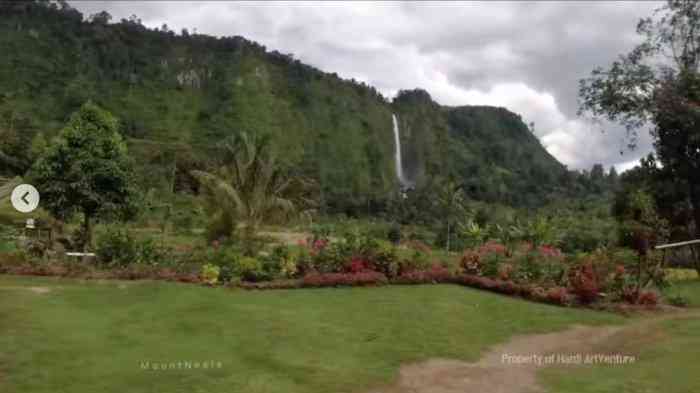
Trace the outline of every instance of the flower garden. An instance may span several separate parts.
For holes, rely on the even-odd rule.
[[[151,240],[138,240],[121,230],[107,230],[98,240],[97,259],[84,261],[68,260],[45,255],[41,259],[23,251],[3,254],[0,272],[21,275],[59,276],[104,279],[152,279],[251,289],[314,288],[319,287],[403,285],[451,283],[562,306],[586,306],[603,307],[619,303],[644,306],[656,306],[660,299],[660,291],[666,287],[666,271],[646,267],[639,261],[655,258],[651,255],[643,258],[628,249],[600,249],[589,253],[565,254],[555,246],[515,240],[507,244],[494,240],[489,240],[458,253],[447,253],[437,250],[418,240],[407,240],[396,243],[351,230],[335,237],[326,229],[317,229],[305,239],[293,244],[275,244],[265,243],[240,245],[215,241],[205,247],[161,247]]]

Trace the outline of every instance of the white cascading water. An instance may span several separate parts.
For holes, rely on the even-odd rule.
[[[395,157],[396,173],[399,181],[402,187],[407,187],[408,183],[404,175],[403,171],[400,139],[398,121],[396,115],[392,114],[393,125],[393,129],[396,149],[395,152]]]

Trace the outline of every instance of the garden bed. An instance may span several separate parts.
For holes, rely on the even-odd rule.
[[[466,250],[460,255],[442,255],[433,253],[429,247],[419,242],[407,242],[400,247],[360,234],[350,234],[332,241],[327,235],[317,234],[295,246],[278,246],[270,251],[247,254],[236,248],[215,243],[211,246],[182,255],[164,252],[148,241],[136,241],[128,236],[116,233],[97,249],[97,262],[53,261],[47,258],[33,258],[19,252],[0,255],[0,273],[27,275],[129,280],[148,279],[242,288],[252,290],[452,283],[497,293],[560,306],[597,307],[608,304],[623,303],[652,307],[660,302],[658,292],[647,289],[636,269],[636,258],[619,251],[604,251],[581,255],[566,255],[555,247],[524,242],[506,245],[491,241]],[[656,284],[659,277],[648,277],[647,281]]]
[[[630,304],[623,305],[600,302],[595,304],[580,301],[565,287],[554,287],[546,289],[537,286],[515,283],[509,280],[494,279],[482,276],[466,274],[452,274],[446,268],[434,267],[428,270],[409,272],[390,279],[381,273],[373,272],[343,273],[312,273],[298,279],[280,279],[257,282],[236,281],[225,284],[226,287],[248,290],[263,290],[342,287],[360,287],[394,285],[419,285],[454,284],[510,296],[518,297],[532,301],[562,306],[587,307],[610,310],[623,310],[627,312],[634,309],[649,309],[657,306],[657,298]],[[126,268],[106,270],[98,269],[91,265],[71,263],[53,263],[42,264],[22,264],[12,267],[0,267],[0,273],[11,275],[38,276],[49,276],[86,279],[143,280],[157,280],[214,286],[198,275],[193,273],[180,272],[170,269],[141,266],[131,266]]]

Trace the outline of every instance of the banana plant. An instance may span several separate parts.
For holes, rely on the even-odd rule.
[[[492,235],[497,239],[506,247],[508,255],[512,255],[514,246],[519,242],[523,240],[524,231],[518,221],[515,221],[515,223],[508,225],[504,225],[496,224],[493,228]]]
[[[469,219],[465,222],[460,224],[460,228],[462,236],[466,238],[470,246],[474,247],[484,243],[488,239],[489,229],[488,225],[481,226],[476,222],[472,219]]]

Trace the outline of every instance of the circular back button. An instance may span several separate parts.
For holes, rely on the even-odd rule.
[[[29,184],[21,184],[14,188],[11,195],[11,202],[14,208],[20,212],[25,213],[29,213],[33,211],[38,207],[40,199],[39,193],[35,187]]]

